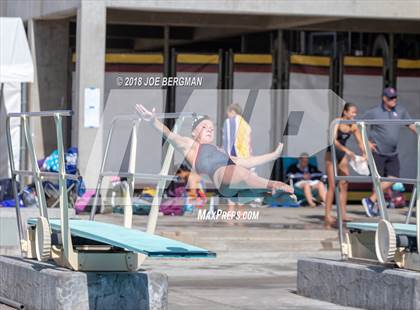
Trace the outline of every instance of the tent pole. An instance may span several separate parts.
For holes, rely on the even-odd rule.
[[[4,83],[0,83],[0,108],[3,100],[3,97]]]
[[[24,134],[22,130],[20,128],[20,146],[19,165],[19,169],[24,171],[27,167],[26,162],[26,146]],[[21,112],[27,112],[28,110],[28,91],[27,84],[25,83],[21,83]]]

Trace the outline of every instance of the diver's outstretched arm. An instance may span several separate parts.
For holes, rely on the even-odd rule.
[[[247,158],[233,157],[231,157],[234,162],[238,165],[248,169],[267,163],[275,160],[280,157],[283,148],[283,144],[279,143],[275,151],[270,153],[265,154],[256,156],[251,156]]]
[[[161,121],[155,117],[155,108],[152,109],[152,111],[147,110],[143,105],[137,103],[136,108],[137,112],[141,118],[145,121],[150,122],[157,130],[163,134],[163,135],[173,146],[182,150],[189,150],[194,142],[191,138],[183,136],[173,132],[165,125]]]

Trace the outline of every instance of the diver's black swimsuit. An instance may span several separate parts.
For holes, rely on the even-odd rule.
[[[337,140],[341,145],[345,146],[347,141],[350,137],[351,136],[351,132],[346,133],[338,129],[337,132]],[[339,150],[336,146],[336,155],[337,161],[339,164],[344,157],[346,153],[341,150]],[[331,154],[331,146],[330,146],[327,148],[327,152],[330,152]]]
[[[217,169],[231,165],[236,165],[234,163],[227,153],[212,144],[200,144],[195,161],[195,169],[197,173],[208,175],[212,180]],[[241,204],[248,203],[256,199],[254,197],[263,196],[269,191],[265,188],[259,189],[253,188],[243,189],[235,188],[231,188],[229,184],[224,184],[222,183],[218,189],[218,191],[221,195],[230,199],[237,198]],[[289,197],[289,194],[279,190],[276,197],[264,197],[267,199],[267,203],[277,203],[283,199],[284,200],[286,196]]]
[[[216,146],[212,144],[200,144],[195,161],[195,168],[196,172],[200,174],[204,174],[208,175],[212,180],[214,175],[214,174],[218,168],[232,165],[236,165],[227,154]]]

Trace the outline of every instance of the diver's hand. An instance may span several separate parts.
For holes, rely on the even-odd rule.
[[[150,121],[154,119],[155,115],[155,108],[152,109],[152,111],[147,110],[142,104],[137,104],[136,107],[137,112],[140,117],[144,120],[146,121]]]
[[[275,157],[276,159],[280,157],[283,149],[283,145],[284,147],[283,143],[280,142],[280,144],[279,142],[274,152]]]

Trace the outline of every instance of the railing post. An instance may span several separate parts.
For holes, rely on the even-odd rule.
[[[22,252],[22,246],[21,241],[24,237],[24,233],[21,215],[20,209],[20,205],[18,196],[17,177],[16,171],[13,158],[13,152],[11,135],[10,126],[10,117],[6,117],[6,135],[8,147],[8,151],[10,164],[13,194],[15,199],[15,208],[17,221],[19,240],[20,247]]]
[[[417,196],[416,203],[416,222],[417,242],[417,253],[420,254],[420,196],[418,192],[420,188],[420,121],[415,123],[417,135],[417,182],[416,187],[417,193],[416,198]]]
[[[110,131],[109,131],[106,145],[101,165],[97,184],[95,192],[95,194],[93,202],[89,219],[93,221],[95,216],[98,204],[100,190],[103,179],[103,174],[108,153],[110,145],[111,139],[113,133],[114,127],[116,120],[114,119],[111,124]]]
[[[29,158],[31,163],[34,181],[38,198],[40,213],[42,217],[48,218],[47,206],[43,187],[40,172],[40,168],[39,170],[37,159],[34,148],[31,134],[29,120],[28,115],[22,115],[23,124],[23,128],[26,142],[28,146]]]
[[[156,193],[153,199],[149,215],[146,232],[149,233],[154,234],[156,228],[159,211],[159,207],[161,200],[162,195],[166,185],[166,180],[160,180],[156,187]],[[167,175],[169,171],[170,166],[174,153],[174,146],[171,144],[169,144],[167,150],[163,164],[159,175]],[[184,121],[184,117],[180,117],[175,123],[173,128],[173,132],[177,133],[179,129],[182,125]]]
[[[336,128],[340,125],[338,120],[335,120],[331,123],[329,140],[331,147],[331,157],[333,164],[334,181],[335,191],[335,197],[337,212],[337,216],[339,236],[339,241],[341,252],[342,259],[344,258],[344,254],[343,250],[342,245],[344,241],[344,233],[342,217],[342,212],[340,202],[340,196],[339,181],[337,180],[338,174],[337,163],[335,141]]]
[[[389,221],[389,217],[386,208],[386,203],[383,192],[381,186],[381,177],[377,170],[376,164],[374,160],[372,152],[369,146],[369,142],[365,122],[361,122],[357,123],[358,127],[361,132],[363,144],[367,155],[368,164],[370,169],[373,184],[375,192],[377,196],[379,209],[380,213],[382,219]]]
[[[62,120],[61,115],[57,113],[54,116],[56,130],[57,142],[59,165],[59,185],[60,201],[61,235],[64,255],[67,259],[69,261],[70,254],[73,250],[69,223],[68,206],[68,199],[66,181],[66,174],[64,156],[64,151],[62,131]]]

